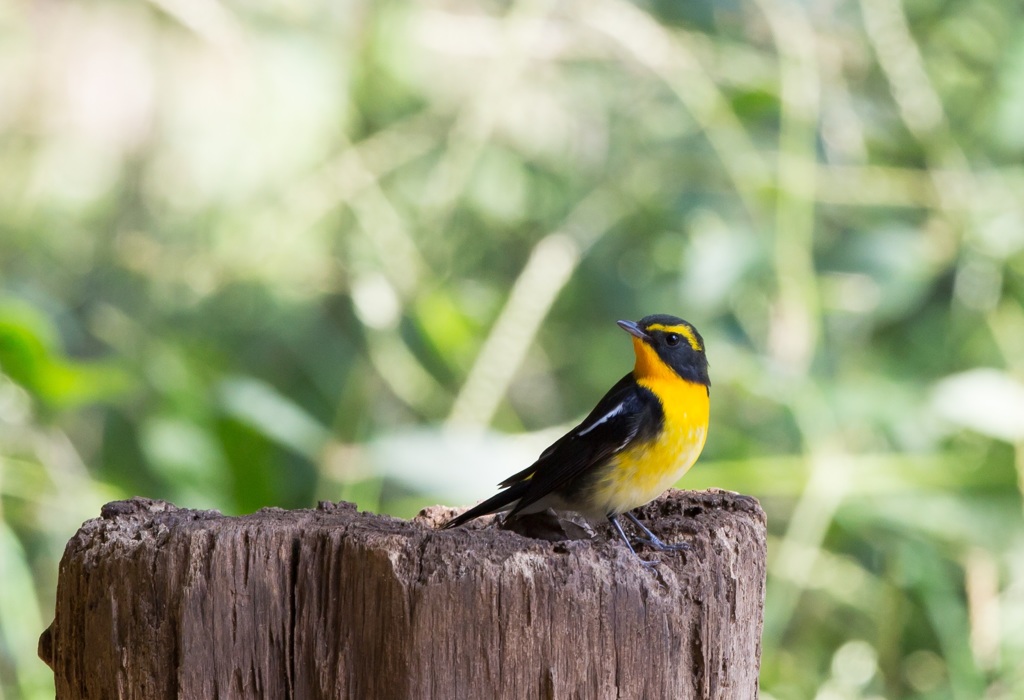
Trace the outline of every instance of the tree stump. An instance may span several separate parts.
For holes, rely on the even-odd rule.
[[[725,492],[670,492],[638,513],[662,540],[690,542],[690,551],[655,554],[661,563],[649,571],[606,531],[592,540],[546,541],[483,525],[436,530],[455,510],[434,506],[410,521],[356,511],[354,505],[322,503],[316,510],[266,509],[242,518],[177,508],[169,503],[138,498],[108,504],[69,541],[60,568],[55,620],[40,638],[40,654],[54,671],[58,698],[649,698],[756,698],[766,567],[765,515],[754,499]]]

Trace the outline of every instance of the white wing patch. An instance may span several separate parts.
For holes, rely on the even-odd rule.
[[[618,415],[620,415],[625,409],[624,403],[620,403],[613,409],[586,428],[577,433],[577,437],[582,437],[597,427]]]
[[[613,454],[619,452],[625,448],[632,441],[636,434],[638,429],[631,432],[628,436],[613,452]]]

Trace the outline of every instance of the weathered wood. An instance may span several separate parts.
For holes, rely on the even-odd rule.
[[[55,620],[40,639],[40,655],[54,668],[58,698],[714,698],[737,700],[756,697],[765,578],[765,516],[754,499],[723,492],[671,492],[642,511],[648,524],[663,540],[691,542],[691,551],[657,554],[662,563],[650,572],[607,534],[590,541],[547,542],[492,527],[475,526],[445,531],[433,529],[455,511],[435,506],[411,522],[359,512],[349,504],[322,504],[317,510],[291,511],[268,509],[243,518],[181,509],[164,502],[136,499],[108,504],[98,519],[87,521],[69,543],[61,562]]]

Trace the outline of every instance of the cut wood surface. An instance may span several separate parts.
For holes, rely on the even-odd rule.
[[[741,700],[757,697],[766,554],[765,516],[754,499],[722,491],[686,492],[673,490],[637,513],[665,541],[691,543],[690,551],[640,554],[662,562],[649,571],[605,530],[590,540],[545,541],[480,523],[444,532],[435,528],[457,511],[438,506],[409,521],[357,511],[353,505],[324,503],[314,510],[266,509],[241,518],[178,508],[168,503],[139,498],[107,504],[97,519],[86,522],[68,544],[60,568],[55,620],[40,638],[40,655],[54,670],[58,698],[690,698]]]

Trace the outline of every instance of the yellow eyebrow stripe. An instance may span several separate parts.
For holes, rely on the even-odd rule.
[[[690,327],[683,325],[668,326],[661,324],[654,324],[646,328],[646,331],[662,331],[668,333],[676,333],[686,338],[692,348],[696,351],[702,351],[703,347]]]

